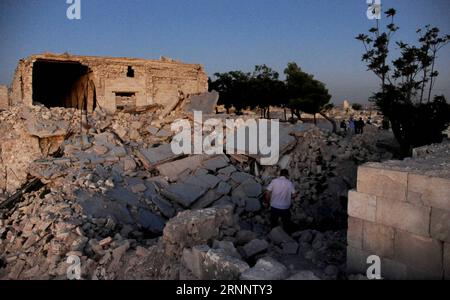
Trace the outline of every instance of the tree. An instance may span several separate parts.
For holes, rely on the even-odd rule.
[[[362,59],[367,65],[369,70],[373,72],[381,81],[381,90],[370,98],[386,117],[390,120],[392,129],[401,147],[404,156],[410,155],[413,148],[432,143],[442,142],[443,136],[442,132],[450,123],[450,107],[443,96],[432,97],[432,92],[436,78],[439,74],[435,69],[437,54],[449,41],[449,35],[440,36],[438,28],[427,25],[424,29],[416,30],[419,35],[418,45],[410,45],[401,41],[396,43],[400,51],[400,56],[389,63],[388,59],[390,54],[389,50],[393,35],[400,29],[395,25],[394,20],[396,13],[396,9],[389,9],[385,13],[390,22],[386,27],[387,31],[382,31],[378,21],[376,27],[369,29],[370,36],[362,33],[355,38],[363,43],[365,50]]]
[[[241,71],[232,71],[225,73],[215,73],[216,80],[210,82],[210,89],[218,91],[220,94],[219,104],[224,105],[228,114],[230,109],[230,108],[234,106],[238,114],[243,108],[250,106],[252,96],[250,92],[250,82],[251,76],[249,73],[245,73]]]
[[[263,118],[270,118],[270,106],[281,106],[283,103],[285,86],[283,82],[279,80],[279,73],[270,68],[265,65],[257,65],[252,75],[251,80],[252,98],[255,102],[251,107],[258,107],[261,109]]]
[[[287,91],[287,96],[289,100],[289,105],[293,113],[300,119],[301,112],[309,113],[314,115],[314,121],[316,125],[316,114],[320,114],[333,124],[333,131],[337,130],[336,122],[327,116],[326,112],[331,106],[327,106],[331,100],[331,96],[323,83],[313,78],[313,76],[302,71],[300,67],[295,63],[289,63],[285,70]]]

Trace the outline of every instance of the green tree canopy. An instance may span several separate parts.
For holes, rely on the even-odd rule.
[[[421,146],[431,143],[440,143],[443,138],[442,132],[450,123],[450,106],[446,101],[444,96],[432,96],[432,91],[434,87],[435,79],[439,74],[435,69],[437,54],[449,41],[450,35],[439,35],[440,30],[435,27],[427,26],[423,29],[416,30],[419,36],[417,45],[411,45],[400,41],[396,43],[400,53],[399,57],[390,61],[390,45],[394,35],[400,28],[394,24],[396,9],[389,9],[385,14],[390,22],[383,31],[378,21],[375,27],[369,30],[369,34],[359,34],[356,39],[362,42],[366,51],[361,58],[367,66],[381,81],[381,91],[375,93],[371,99],[391,123],[394,134],[401,146],[404,157],[412,154],[412,148]]]

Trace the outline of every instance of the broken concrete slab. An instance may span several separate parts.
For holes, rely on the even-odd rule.
[[[156,135],[158,137],[163,138],[167,138],[172,136],[175,134],[172,131],[168,130],[167,130],[163,128],[164,129],[159,130]]]
[[[149,126],[146,127],[146,132],[147,130],[150,134],[155,135],[157,134],[160,129],[154,126],[149,125]]]
[[[228,241],[222,241],[214,240],[213,245],[213,249],[220,249],[224,251],[227,255],[240,259],[241,259],[241,256],[237,250],[232,242]]]
[[[205,174],[207,175],[190,176],[186,178],[182,179],[182,182],[189,184],[198,186],[206,189],[210,189],[215,188],[220,181],[220,179],[219,178],[215,176],[210,174]]]
[[[213,92],[208,92],[196,95],[190,96],[186,101],[184,105],[184,110],[188,112],[200,111],[206,114],[214,114],[217,103],[219,99],[219,93],[215,91],[211,91]]]
[[[175,213],[175,210],[170,203],[159,196],[157,195],[151,197],[151,200],[157,207],[162,214],[164,216],[170,219],[170,218],[174,217]]]
[[[154,148],[140,149],[140,153],[154,166],[170,161],[177,158],[181,156],[182,155],[177,155],[173,153],[172,149],[170,144],[164,144]]]
[[[165,163],[158,166],[157,165],[157,169],[161,176],[168,177],[170,181],[176,181],[179,177],[184,171],[189,170],[193,171],[200,167],[202,162],[206,158],[202,155],[189,156],[189,157],[171,162]]]
[[[233,173],[237,171],[236,167],[235,167],[232,165],[229,166],[219,170],[218,173],[224,175],[228,177],[230,177],[232,174]]]
[[[209,190],[208,192],[195,202],[193,206],[191,207],[194,209],[200,209],[208,207],[221,197],[222,197],[222,194],[219,193],[215,190]]]
[[[244,272],[250,269],[250,266],[245,262],[235,257],[228,255],[225,250],[221,249],[210,249],[207,253],[205,257],[204,265],[206,277],[205,279],[210,280],[238,280]]]
[[[161,194],[165,197],[171,200],[176,202],[186,208],[188,208],[197,200],[206,193],[207,189],[203,188],[199,186],[180,182],[171,185],[167,188],[161,191]]]
[[[239,245],[244,245],[250,242],[255,239],[256,239],[256,234],[252,231],[243,229],[239,231],[238,232],[236,235],[236,244]]]
[[[234,222],[232,210],[230,207],[216,207],[199,210],[188,210],[181,212],[175,217],[168,221],[164,230],[163,241],[171,248],[167,250],[179,251],[187,247],[192,247],[196,245],[206,244],[208,241],[219,238],[220,228],[224,226],[232,226]]]
[[[244,197],[257,198],[262,194],[262,186],[252,178],[250,178],[246,180],[241,184],[232,192],[232,196],[240,197]]]
[[[230,161],[225,155],[221,155],[211,159],[205,160],[202,164],[205,169],[209,170],[214,172],[218,170],[226,167],[229,165]]]
[[[69,125],[69,122],[63,121],[61,120],[56,122],[54,121],[48,121],[44,122],[31,118],[25,122],[29,135],[34,136],[41,138],[45,138],[61,136],[66,136]]]
[[[243,249],[246,256],[248,258],[266,251],[267,250],[269,245],[267,241],[258,239],[255,239],[251,241],[243,246]]]
[[[289,236],[283,229],[282,227],[276,227],[269,233],[269,237],[271,241],[272,241],[276,244],[291,243],[296,243],[296,241]]]
[[[244,182],[249,179],[253,179],[253,176],[247,173],[243,172],[234,172],[231,176],[232,180],[237,183],[240,184]]]
[[[217,193],[221,194],[222,195],[227,195],[231,192],[232,188],[231,185],[226,182],[222,181],[223,182],[220,182],[216,189]]]
[[[155,234],[162,234],[166,221],[161,217],[145,209],[140,209],[139,212],[138,220],[140,225],[147,230]]]
[[[287,278],[289,274],[287,268],[282,264],[270,257],[266,257],[258,260],[256,264],[253,268],[249,269],[242,274],[240,278],[242,280],[283,280]]]
[[[232,201],[230,197],[228,196],[224,196],[222,197],[214,203],[213,207],[228,207],[228,206],[233,208],[234,210],[235,205]]]

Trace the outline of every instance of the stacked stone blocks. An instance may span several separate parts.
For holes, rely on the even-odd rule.
[[[358,273],[366,273],[368,267],[367,258],[372,255],[378,255],[381,259],[381,276],[386,279],[450,279],[450,179],[420,174],[417,170],[411,171],[406,168],[402,170],[389,168],[381,164],[367,164],[359,168],[358,173],[357,190],[349,192],[348,212],[349,216],[348,227],[347,270],[349,274]]]

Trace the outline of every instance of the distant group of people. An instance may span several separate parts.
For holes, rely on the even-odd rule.
[[[352,116],[348,122],[347,124],[346,120],[342,120],[340,124],[341,131],[352,134],[363,134],[364,130],[364,128],[366,124],[362,118],[358,120],[354,120]],[[372,123],[370,117],[367,122],[368,126]]]

